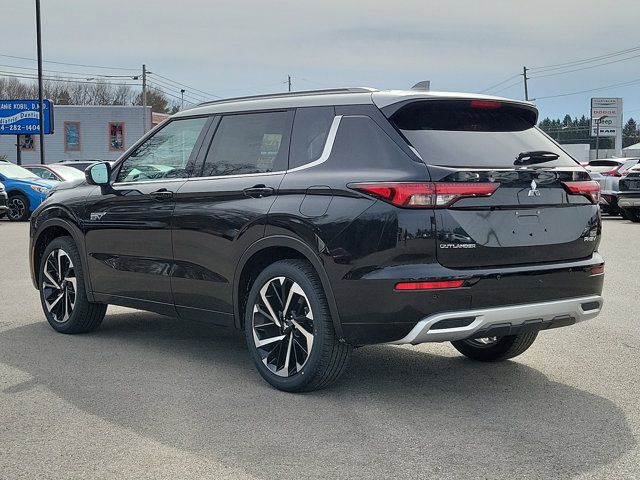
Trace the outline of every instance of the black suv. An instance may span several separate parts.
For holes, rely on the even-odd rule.
[[[113,165],[101,162],[86,169],[88,185],[53,193],[34,214],[31,223],[31,266],[34,285],[39,289],[45,314],[52,327],[62,333],[88,332],[99,326],[110,303],[242,329],[258,372],[274,387],[289,391],[313,390],[330,384],[342,373],[354,346],[378,343],[407,344],[449,341],[464,355],[482,361],[506,360],[527,350],[540,330],[568,325],[597,316],[602,306],[603,259],[597,252],[602,227],[598,206],[599,186],[578,163],[536,127],[537,110],[529,103],[483,96],[412,91],[380,91],[359,88],[306,92],[216,101],[177,114],[137,142]]]

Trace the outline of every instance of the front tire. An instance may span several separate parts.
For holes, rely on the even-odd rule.
[[[90,302],[87,297],[85,288],[83,272],[79,252],[72,238],[67,236],[56,238],[50,242],[44,251],[39,269],[39,287],[42,306],[48,322],[58,332],[69,334],[89,332],[95,330],[101,323],[106,313],[107,305]]]
[[[310,264],[305,261],[292,259],[279,261],[266,267],[258,276],[254,282],[248,296],[245,313],[245,334],[248,347],[257,369],[263,378],[274,387],[280,390],[291,392],[311,391],[326,387],[338,379],[345,369],[352,349],[351,345],[339,341],[335,334],[332,319],[324,291],[317,274]]]
[[[29,204],[28,200],[24,195],[20,194],[12,194],[8,200],[8,206],[7,217],[12,221],[24,221],[28,220],[30,214],[29,209]]]
[[[534,342],[538,334],[538,331],[500,337],[493,337],[472,339],[468,339],[451,342],[455,349],[467,357],[474,360],[486,362],[490,362],[503,361],[518,356],[527,350]]]

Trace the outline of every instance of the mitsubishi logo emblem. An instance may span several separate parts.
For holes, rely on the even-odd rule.
[[[537,197],[541,196],[541,194],[539,190],[537,189],[537,185],[534,179],[531,183],[531,188],[529,192],[528,193],[528,197],[532,197],[537,196]]]

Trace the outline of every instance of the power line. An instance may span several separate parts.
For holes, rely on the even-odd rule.
[[[521,81],[517,81],[517,82],[511,84],[492,93],[494,95],[503,91],[507,90],[516,86],[521,85]]]
[[[66,74],[67,75],[74,75],[68,78],[85,78],[91,77],[112,78],[135,79],[139,76],[129,75],[109,75],[93,73],[71,72],[67,71],[55,70],[48,69],[43,72]],[[37,72],[37,68],[18,66],[14,65],[0,64],[0,67],[20,69],[21,70],[25,70],[33,72]]]
[[[534,100],[539,100],[553,98],[576,95],[595,91],[604,90],[612,88],[625,87],[634,85],[640,82],[640,78],[634,80],[598,87],[592,89],[588,89],[579,91],[560,94],[540,97],[538,97]]]
[[[65,79],[66,78],[57,77],[43,76],[43,80],[55,82],[71,83],[88,84],[103,84],[109,82],[104,82],[87,80]],[[16,72],[6,72],[0,71],[0,77],[6,77],[26,79],[33,80],[38,80],[37,75],[28,76],[30,75],[17,74]],[[117,86],[121,85],[138,86],[140,85],[136,83],[126,83],[116,82],[113,84]]]
[[[640,50],[640,46],[636,46],[631,48],[602,55],[578,60],[550,65],[538,67],[532,67],[531,70],[544,71],[564,68],[567,67],[575,66],[579,64],[591,63],[595,61],[606,59],[622,55]]]
[[[495,88],[506,83],[515,78],[520,76],[520,74],[516,74],[500,82],[485,89],[478,93],[484,93],[494,89]]]
[[[535,75],[529,78],[541,78],[559,75],[590,69],[608,65],[625,61],[633,59],[640,57],[640,54],[622,59],[620,59],[594,65],[591,65],[559,72],[543,74],[541,75]]]
[[[161,86],[170,90],[178,90],[181,88],[180,87],[168,83],[157,78],[152,78],[149,80]],[[185,91],[185,95],[189,95],[192,97],[200,99],[200,98],[204,99],[209,98],[205,96],[197,93],[193,93],[192,94],[190,90],[186,90],[188,91]]]
[[[177,88],[174,86],[165,84],[160,82],[156,79],[153,78],[148,81],[157,86],[155,87],[160,90],[164,93],[167,93],[175,90]],[[190,94],[185,90],[184,95],[185,98],[193,100],[198,103],[207,99],[199,96],[195,94]]]
[[[167,77],[161,75],[155,72],[148,72],[152,75],[154,75],[163,79],[166,81],[170,82],[182,87],[187,88],[195,92],[198,92],[208,96],[213,97],[220,99],[223,98],[219,96],[202,90],[197,89],[188,85],[178,82]]]
[[[130,68],[118,67],[104,66],[94,65],[80,64],[47,60],[43,60],[43,63],[47,63],[63,65],[90,68],[95,68],[112,70],[133,71],[139,71],[139,68]],[[0,54],[0,57],[12,58],[30,61],[38,61],[35,59],[26,57],[16,56],[12,55]]]

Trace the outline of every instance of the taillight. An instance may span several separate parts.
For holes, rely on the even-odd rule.
[[[412,282],[402,282],[395,285],[395,290],[428,290],[437,289],[456,288],[461,286],[464,284],[464,280],[443,280],[439,281],[434,281]]]
[[[603,172],[602,175],[606,176],[610,176],[621,177],[622,175],[618,170],[619,167],[617,167],[607,172]]]
[[[446,208],[462,198],[471,197],[486,197],[492,195],[500,185],[496,183],[439,183],[435,182],[423,183],[391,183],[382,182],[378,183],[362,183],[349,185],[354,189],[375,196],[396,206],[406,208]]]
[[[596,181],[592,180],[590,181],[571,181],[563,182],[564,186],[569,193],[575,195],[581,195],[587,197],[594,204],[598,204],[600,197],[600,184]]]
[[[473,100],[469,103],[472,108],[493,109],[497,109],[502,107],[502,103],[500,102],[495,101],[479,100]]]

